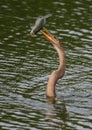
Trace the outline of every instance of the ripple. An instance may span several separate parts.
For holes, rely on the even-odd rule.
[[[91,21],[91,0],[87,0],[82,2],[80,0],[76,1],[62,1],[54,2],[56,1],[42,2],[37,2],[36,5],[29,2],[21,2],[17,1],[8,2],[4,3],[2,0],[1,4],[0,25],[1,29],[0,34],[0,90],[1,124],[1,129],[10,129],[8,130],[17,129],[52,129],[68,129],[72,130],[76,129],[81,130],[79,129],[87,130],[92,129],[92,118],[91,113],[92,105],[92,98],[91,89],[92,84],[91,71],[92,71],[91,66],[92,49],[91,44],[92,40]],[[52,71],[57,69],[58,65],[58,61],[57,54],[50,43],[44,39],[44,37],[39,33],[34,38],[30,38],[29,34],[30,30],[29,25],[33,25],[34,22],[40,13],[41,16],[46,14],[41,14],[44,11],[47,15],[49,13],[53,14],[51,19],[47,20],[46,26],[51,32],[53,34],[59,38],[62,43],[65,50],[67,67],[66,68],[66,73],[64,77],[58,81],[56,88],[57,95],[62,98],[55,103],[57,104],[48,104],[46,98],[45,94],[47,82],[50,75]],[[36,7],[40,7],[38,11]]]

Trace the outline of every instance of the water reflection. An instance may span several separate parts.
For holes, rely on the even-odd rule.
[[[57,101],[57,103],[53,105],[49,105],[46,113],[46,119],[50,122],[47,122],[47,124],[48,128],[50,128],[54,130],[58,128],[64,130],[66,130],[67,126],[68,115],[65,104],[64,100],[62,101]]]

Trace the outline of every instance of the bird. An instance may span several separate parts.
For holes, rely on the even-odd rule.
[[[61,45],[59,40],[54,36],[46,29],[44,30],[40,30],[41,32],[49,42],[53,45],[56,50],[58,54],[59,60],[59,64],[58,69],[52,72],[49,78],[46,89],[46,95],[49,101],[54,102],[55,102],[56,99],[57,101],[56,89],[56,85],[58,80],[64,76],[66,68],[66,65],[65,54],[63,46]]]
[[[39,23],[35,28],[36,29],[38,29],[44,36],[53,46],[57,52],[59,59],[59,64],[58,69],[52,72],[48,80],[48,82],[46,88],[46,96],[48,100],[49,103],[55,103],[57,99],[56,90],[56,85],[59,79],[63,77],[65,73],[66,68],[66,64],[65,55],[64,49],[59,40],[49,32],[46,28],[42,29],[43,27],[43,25]],[[39,29],[39,25],[40,24],[41,27],[42,25],[41,29]]]

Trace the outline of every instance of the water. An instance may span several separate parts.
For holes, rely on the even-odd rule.
[[[78,0],[73,0],[69,1],[65,0],[58,0],[57,2],[54,0],[44,1],[40,1],[32,0],[30,1],[6,0],[4,1],[0,1],[0,129],[3,130],[39,130],[37,129],[46,130],[91,130],[92,128],[92,77],[91,79],[92,73],[92,44],[92,8],[92,4],[91,0],[84,0],[86,1]],[[55,104],[48,104],[45,94],[46,85],[50,74],[53,70],[57,69],[58,65],[58,61],[57,54],[50,43],[39,33],[36,37],[32,38],[30,37],[29,33],[31,29],[30,28],[34,23],[37,17],[46,15],[51,14],[53,16],[47,19],[46,27],[51,31],[51,33],[58,37],[62,44],[65,50],[67,66],[66,73],[63,79],[58,81],[56,89],[58,97],[63,97],[58,100]]]

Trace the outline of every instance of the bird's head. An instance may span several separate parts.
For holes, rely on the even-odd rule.
[[[59,40],[54,36],[46,29],[41,30],[39,31],[44,35],[46,39],[54,45],[58,44],[59,42]]]
[[[39,31],[44,35],[46,39],[54,45],[58,46],[59,44],[59,40],[53,35],[45,28],[40,28],[42,29],[36,30],[39,28],[34,28],[36,29],[32,28],[34,29],[34,33],[33,30],[30,32],[31,36],[38,33]],[[35,34],[35,32],[36,32],[36,33]]]

